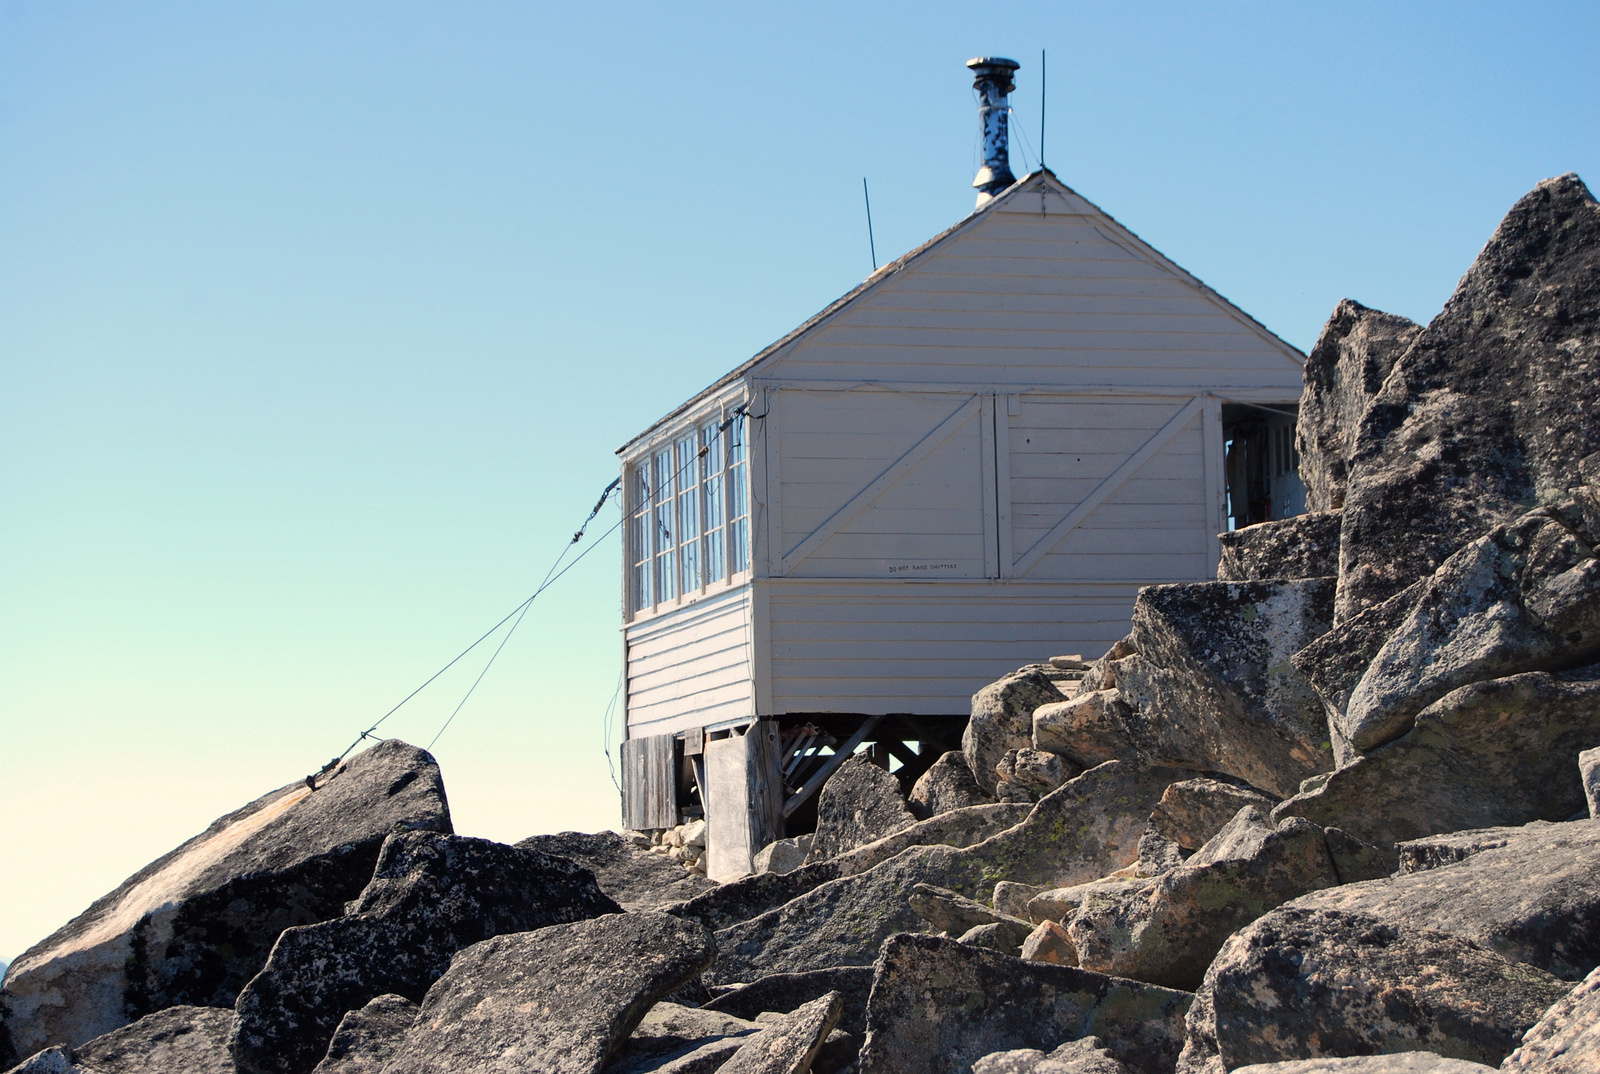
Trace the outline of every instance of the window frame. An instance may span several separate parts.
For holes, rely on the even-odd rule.
[[[750,581],[753,558],[750,500],[751,469],[749,443],[751,423],[744,407],[724,403],[714,410],[699,413],[694,420],[674,423],[625,462],[624,607],[626,623],[648,618]],[[692,437],[692,475],[687,475],[681,460]],[[697,514],[691,526],[684,526],[681,514],[686,504]],[[670,538],[670,548],[656,544],[664,532]],[[709,465],[713,452],[719,456],[715,471]],[[720,563],[722,577],[712,576]],[[640,586],[649,587],[646,601]]]

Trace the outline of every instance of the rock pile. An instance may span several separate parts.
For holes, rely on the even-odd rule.
[[[1092,664],[1071,656],[1027,666],[976,693],[965,737],[903,796],[896,780],[861,756],[841,766],[819,795],[817,832],[766,847],[757,874],[720,886],[695,874],[707,834],[698,820],[662,835],[560,833],[511,846],[455,836],[432,757],[387,741],[318,780],[265,795],[151,865],[17,961],[0,991],[0,1065],[27,1072],[312,1074],[525,1071],[685,1074],[944,1074],[1334,1074],[1600,1071],[1600,208],[1575,175],[1544,182],[1511,210],[1439,316],[1428,326],[1341,302],[1309,358],[1298,440],[1312,513],[1224,535],[1218,581],[1145,588],[1126,638]]]

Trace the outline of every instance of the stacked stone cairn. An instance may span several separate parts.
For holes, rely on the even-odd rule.
[[[1441,312],[1427,327],[1343,301],[1310,354],[1298,436],[1311,513],[1222,535],[1219,581],[1144,588],[1127,637],[1091,663],[1069,656],[1022,668],[976,693],[965,738],[903,797],[895,778],[861,757],[843,764],[819,795],[817,832],[766,847],[755,875],[717,886],[696,873],[705,833],[698,821],[664,833],[558,833],[508,845],[454,835],[434,759],[398,741],[383,742],[312,782],[292,784],[238,810],[143,870],[13,963],[0,990],[0,1065],[16,1072],[295,1074],[510,1072],[916,1074],[1336,1074],[1600,1071],[1600,208],[1576,175],[1543,182],[1511,210]]]

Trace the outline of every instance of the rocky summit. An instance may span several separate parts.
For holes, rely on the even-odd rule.
[[[1486,1071],[1600,1074],[1600,319],[1600,205],[1571,174],[1542,183],[1511,209],[1440,314],[1425,326],[1345,300],[1336,307],[1307,362],[1296,442],[1310,512],[1222,534],[1216,581],[1145,587],[1123,640],[1091,663],[1047,655],[976,691],[963,738],[907,788],[867,753],[841,764],[818,794],[815,824],[761,847],[756,874],[720,884],[704,877],[705,822],[654,832],[554,833],[509,845],[454,835],[438,766],[425,751],[391,740],[244,806],[145,868],[14,961],[0,988],[0,1070],[31,1074],[579,1074],[1467,1074]]]

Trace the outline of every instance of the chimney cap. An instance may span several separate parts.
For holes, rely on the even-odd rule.
[[[974,72],[974,88],[980,88],[986,82],[995,82],[1001,94],[1009,94],[1015,87],[1012,75],[1021,66],[1017,61],[1000,57],[982,56],[967,61],[966,66]]]
[[[973,58],[966,62],[966,66],[975,70],[981,66],[1003,68],[1013,71],[1019,69],[1021,65],[1016,61],[999,57],[984,56]]]

